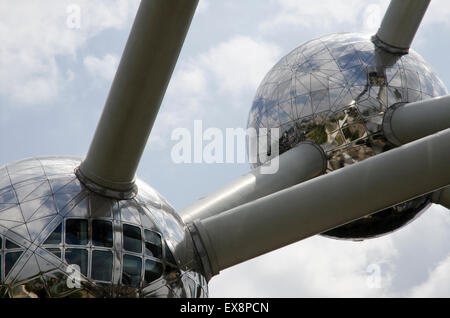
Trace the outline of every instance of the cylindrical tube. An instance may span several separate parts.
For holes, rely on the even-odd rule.
[[[439,204],[443,206],[448,209],[450,209],[450,187],[447,187],[443,189],[434,193],[432,197],[433,203]]]
[[[134,189],[135,175],[141,157],[180,52],[199,0],[146,0],[141,2],[135,21],[102,115],[88,153],[79,170],[83,178],[93,184],[97,189],[103,187],[110,190],[121,192],[126,192]]]
[[[212,217],[193,222],[209,260],[209,264],[204,264],[204,268],[211,268],[211,275],[216,275],[221,270],[303,239],[334,228],[389,207],[448,186],[450,182],[450,129],[443,131],[352,165],[240,206]]]
[[[407,54],[417,31],[429,5],[431,0],[391,0],[390,4],[379,29],[373,40],[377,46],[378,46],[393,54]]]
[[[249,173],[226,185],[213,193],[182,210],[180,214],[184,221],[188,223],[198,219],[203,219],[231,209],[235,207],[249,202],[321,175],[325,172],[327,163],[326,156],[321,147],[309,142],[300,143],[300,144],[271,161],[278,160],[276,163],[270,162],[278,165],[278,171],[273,174],[265,174],[260,166]]]
[[[398,104],[390,108],[386,113],[383,122],[384,135],[388,138],[389,141],[398,146],[424,137],[445,129],[450,128],[450,96],[446,96],[407,104]]]
[[[446,187],[446,188],[442,190],[440,198],[440,204],[447,208],[448,209],[450,209],[450,187]]]

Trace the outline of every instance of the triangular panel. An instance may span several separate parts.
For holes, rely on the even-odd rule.
[[[39,182],[34,182],[26,185],[15,188],[15,189],[19,202],[25,201],[28,195],[29,195],[40,186],[43,182],[44,181],[37,181]]]
[[[45,227],[53,220],[55,216],[51,216],[39,219],[27,223],[27,224],[31,239],[33,241],[37,238]]]
[[[33,215],[30,219],[30,221],[31,221],[45,217],[46,217],[58,214],[57,209],[55,203],[52,197],[49,197],[44,203]]]
[[[36,258],[35,254],[31,255],[31,256],[23,267],[19,274],[18,274],[15,279],[18,283],[19,282],[33,278],[40,274],[40,271]]]
[[[0,220],[4,220],[9,221],[19,222],[23,223],[24,221],[20,208],[17,205],[12,208],[0,212]]]
[[[24,224],[10,229],[11,231],[16,233],[21,236],[27,240],[31,240],[31,238],[28,231],[27,226]]]
[[[20,205],[21,210],[25,221],[28,221],[36,212],[48,199],[49,198],[40,198],[35,200],[24,202],[23,201]]]
[[[15,193],[12,187],[8,187],[0,191],[0,202],[3,204],[18,204]]]
[[[76,204],[67,214],[66,217],[78,217],[87,218],[89,217],[88,202],[88,196],[81,201]]]
[[[26,197],[26,200],[34,200],[34,199],[46,196],[53,194],[52,193],[49,183],[46,181],[45,181],[37,188],[31,193]]]

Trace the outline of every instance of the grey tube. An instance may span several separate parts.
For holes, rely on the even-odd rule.
[[[284,153],[277,158],[279,167],[278,172],[274,174],[263,174],[260,166],[249,173],[226,185],[213,193],[182,210],[180,214],[186,224],[198,219],[203,219],[231,209],[237,206],[241,205],[318,176],[324,173],[326,169],[327,161],[326,156],[321,147],[309,142],[305,142]]]
[[[78,174],[87,185],[91,185],[94,191],[104,188],[111,190],[107,194],[118,192],[119,197],[128,195],[122,193],[134,190],[135,174],[154,122],[190,25],[199,0],[146,0],[141,2],[136,18],[111,89],[102,115],[86,158],[81,165]]]
[[[434,193],[432,197],[433,204],[434,203],[439,204],[443,206],[448,209],[450,209],[450,187],[447,187],[443,189]]]
[[[450,187],[446,187],[448,188],[443,189],[441,193],[440,200],[440,204],[442,205],[448,209],[450,209]]]
[[[391,0],[390,4],[377,33],[373,38],[374,43],[379,47],[393,54],[407,54],[417,31],[429,5],[431,0]]]
[[[383,122],[383,127],[384,133],[388,140],[398,146],[424,137],[445,129],[450,128],[450,96],[445,96],[423,101],[406,104],[399,104],[392,106],[386,113]]]
[[[317,178],[305,182],[206,219],[193,222],[197,249],[201,244],[205,250],[199,252],[205,269],[210,268],[210,276],[218,274],[222,270],[276,249],[339,226],[389,207],[450,185],[450,128],[434,135],[419,140]]]

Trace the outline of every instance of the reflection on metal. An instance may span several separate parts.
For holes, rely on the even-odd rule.
[[[299,143],[305,141],[311,141],[321,146],[327,155],[328,161],[328,173],[387,151],[395,146],[386,139],[383,132],[383,116],[394,104],[420,101],[447,94],[446,88],[429,65],[414,51],[399,58],[394,65],[383,67],[381,74],[377,62],[374,44],[366,37],[352,33],[330,35],[303,44],[284,57],[266,76],[259,88],[249,115],[248,126],[255,128],[280,128],[280,153],[287,151]],[[378,236],[395,230],[416,217],[429,203],[429,198],[419,198],[384,211],[379,216],[375,215],[323,234],[337,238],[359,240]],[[271,158],[264,153],[259,153],[260,164]]]
[[[73,172],[81,161],[73,158],[57,157],[49,158],[30,159],[0,167],[0,259],[5,260],[0,263],[0,297],[175,297],[205,297],[208,293],[206,281],[195,266],[195,256],[191,238],[180,218],[169,204],[155,190],[138,180],[139,192],[132,200],[121,201],[100,196],[92,192],[79,182]],[[69,288],[66,283],[72,276],[71,263],[80,267],[79,288]]]
[[[135,173],[174,68],[180,52],[197,5],[199,0],[173,0],[169,1],[161,0],[141,1],[133,27],[96,132],[87,155],[80,168],[80,176],[91,181],[84,184],[92,190],[120,199],[132,196],[136,192],[135,181]],[[119,193],[126,192],[125,196]],[[105,187],[107,191],[100,189]]]
[[[252,171],[193,204],[179,212],[184,222],[188,223],[198,219],[202,219],[209,217],[270,194],[291,186],[300,183],[318,176],[324,173],[326,169],[326,158],[321,148],[313,143],[309,142],[305,142],[299,144],[294,148],[283,154],[279,158],[279,169],[277,173],[273,174],[261,174],[261,167],[256,168]]]
[[[373,157],[354,165],[346,167],[341,170],[316,178],[209,218],[193,222],[208,257],[209,265],[204,265],[205,268],[210,267],[212,272],[208,275],[216,275],[222,270],[268,252],[347,223],[355,219],[366,216],[412,198],[419,197],[449,185],[450,173],[448,166],[450,159],[450,147],[442,147],[450,143],[450,129]],[[387,184],[396,191],[386,191]],[[381,192],[384,195],[373,195]]]

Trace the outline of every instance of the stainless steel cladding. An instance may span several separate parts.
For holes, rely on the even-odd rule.
[[[121,201],[100,196],[90,191],[77,180],[74,171],[81,161],[73,158],[58,157],[26,160],[0,167],[0,297],[206,297],[208,293],[207,282],[194,266],[194,251],[191,238],[180,218],[166,200],[153,189],[139,180],[137,182],[139,192],[135,198]]]
[[[395,65],[377,66],[375,47],[368,37],[357,34],[348,33],[330,35],[305,43],[291,52],[272,68],[259,87],[249,115],[248,127],[259,128],[280,128],[279,152],[283,153],[303,141],[312,141],[323,148],[328,158],[328,173],[386,151],[395,147],[384,136],[382,127],[384,114],[389,108],[398,103],[410,103],[448,94],[447,90],[436,74],[420,55],[411,50],[409,55],[399,56]],[[421,197],[357,221],[324,234],[332,237],[359,240],[378,236],[395,230],[413,219],[429,205],[429,197]],[[252,166],[257,166],[271,159],[270,153],[259,153],[259,162]]]

